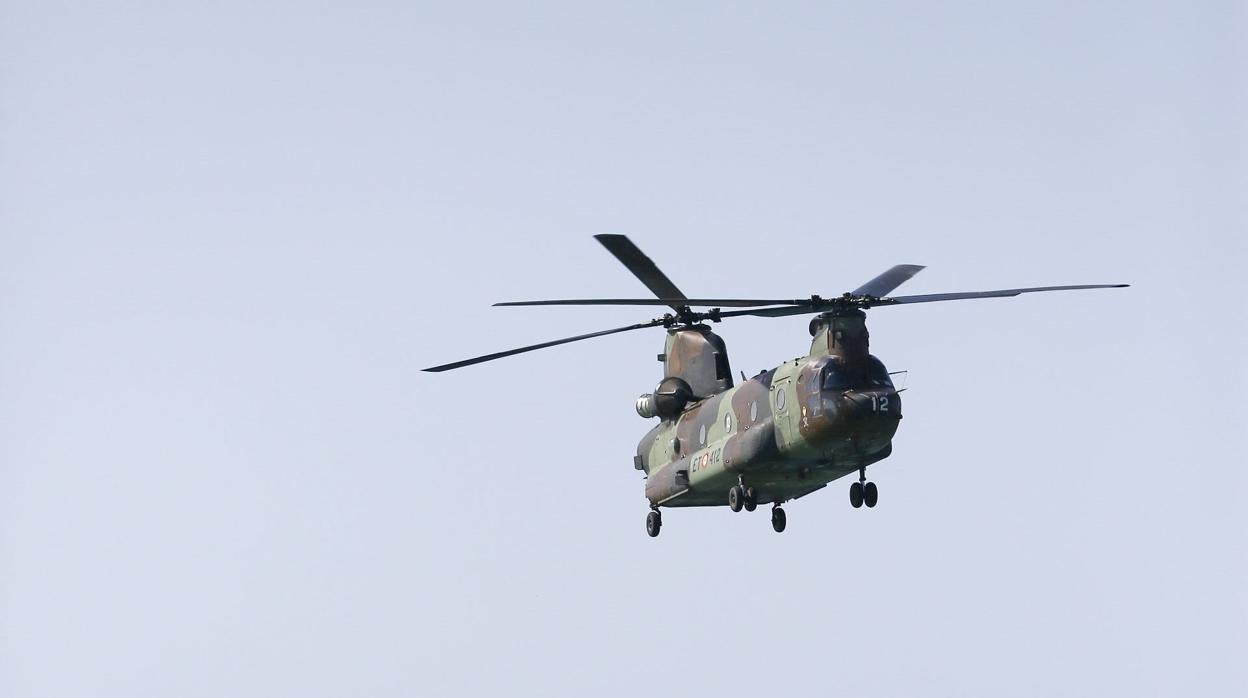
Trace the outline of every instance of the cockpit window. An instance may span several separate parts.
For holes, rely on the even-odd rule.
[[[893,383],[883,363],[873,356],[869,356],[865,366],[856,363],[852,369],[845,368],[839,361],[833,360],[824,367],[822,375],[822,388],[826,391],[834,391],[838,392],[853,388],[881,387],[886,388],[894,388]]]
[[[885,366],[876,357],[869,357],[868,374],[869,383],[874,386],[893,387],[893,384]]]
[[[826,390],[838,391],[847,389],[851,386],[847,377],[838,364],[831,363],[827,365],[824,370],[823,381],[823,389]]]

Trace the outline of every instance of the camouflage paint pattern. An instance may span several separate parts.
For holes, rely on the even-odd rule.
[[[824,487],[827,483],[887,457],[901,416],[901,402],[892,384],[875,381],[884,367],[869,354],[869,339],[861,312],[821,316],[812,324],[813,338],[810,353],[693,403],[674,419],[661,422],[639,442],[636,466],[647,473],[646,496],[653,506],[711,506],[727,504],[727,491],[740,480],[755,489],[758,503],[787,501]],[[829,371],[838,371],[850,384],[826,388],[824,379]],[[716,349],[724,351],[721,339]]]
[[[661,358],[664,362],[664,377],[680,377],[688,383],[696,397],[704,398],[734,387],[725,342],[705,325],[695,325],[668,331],[664,353]]]

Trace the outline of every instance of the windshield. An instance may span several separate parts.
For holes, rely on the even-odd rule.
[[[893,387],[893,384],[885,366],[875,356],[869,357],[868,374],[869,383],[874,386]]]
[[[825,367],[823,379],[823,389],[828,390],[840,391],[850,388],[850,383],[847,377],[838,364],[832,363]]]
[[[869,356],[865,368],[865,376],[861,364],[851,373],[837,361],[830,362],[824,367],[822,377],[822,386],[824,390],[840,392],[852,388],[867,388],[871,387],[894,388],[893,383],[883,363],[873,356]]]

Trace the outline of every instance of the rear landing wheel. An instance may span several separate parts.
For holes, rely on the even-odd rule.
[[[662,523],[661,519],[661,515],[657,510],[653,510],[648,513],[646,520],[646,528],[647,534],[651,537],[656,537],[659,535]]]
[[[855,482],[851,484],[849,495],[851,504],[855,508],[859,508],[863,505],[865,495],[864,490],[864,486],[862,482]]]
[[[863,501],[867,507],[875,507],[878,501],[878,489],[874,482],[868,482],[864,485],[863,494]]]
[[[786,515],[783,509],[777,506],[772,509],[771,520],[774,532],[780,533],[784,531],[786,527]]]
[[[729,508],[734,512],[738,512],[743,508],[745,496],[742,489],[739,485],[735,485],[729,490],[728,497]]]

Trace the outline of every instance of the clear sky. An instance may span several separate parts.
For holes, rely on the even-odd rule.
[[[1248,695],[1248,541],[1244,282],[1248,135],[1248,11],[1243,2],[584,3],[254,2],[47,2],[0,3],[0,696],[659,696],[772,691],[795,696]],[[645,289],[589,237],[625,232],[688,293],[780,297],[841,293],[897,262],[929,265],[902,290],[914,293],[1065,283],[1132,282],[1130,289],[879,309],[869,315],[874,353],[910,379],[894,456],[869,470],[882,493],[876,510],[852,510],[843,481],[788,506],[789,530],[776,536],[762,511],[669,510],[659,539],[645,537],[643,483],[631,455],[648,427],[631,405],[660,379],[661,332],[635,332],[434,376],[419,369],[471,355],[649,319],[649,309],[490,309],[506,299],[645,294]],[[725,322],[733,370],[752,373],[807,351],[806,318]]]

